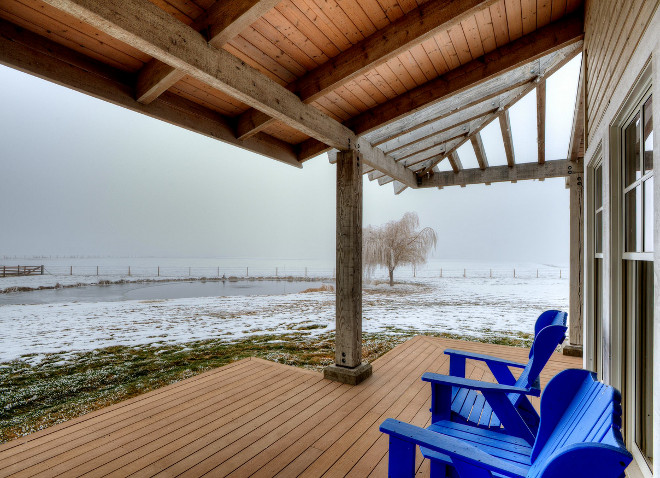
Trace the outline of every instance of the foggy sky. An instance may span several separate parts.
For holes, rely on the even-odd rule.
[[[308,161],[301,170],[115,106],[0,65],[0,255],[50,255],[250,257],[333,260],[335,242],[335,166],[330,165],[325,154]],[[519,261],[568,264],[569,238],[569,198],[562,179],[419,190],[407,190],[395,197],[391,183],[382,187],[364,177],[364,224],[378,224],[401,217],[406,211],[418,211],[422,225],[435,228],[439,239],[434,258],[494,261]],[[580,62],[579,56],[547,81],[546,159],[566,158]],[[534,91],[510,110],[516,162],[536,161],[536,103]],[[507,164],[497,119],[481,133],[490,165]],[[478,167],[469,141],[458,151],[465,168]]]

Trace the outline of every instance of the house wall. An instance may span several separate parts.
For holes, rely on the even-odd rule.
[[[648,362],[654,362],[653,393],[653,471],[638,456],[629,469],[629,476],[660,476],[660,282],[660,121],[660,0],[590,0],[585,4],[585,47],[583,57],[586,82],[585,103],[585,173],[587,185],[584,198],[585,210],[585,294],[583,306],[586,312],[584,334],[585,351],[584,366],[592,369],[596,356],[602,359],[598,366],[599,378],[621,389],[623,385],[625,372],[620,365],[624,354],[621,310],[621,276],[622,230],[618,205],[621,199],[616,176],[621,167],[619,135],[619,121],[636,92],[635,88],[643,82],[652,81],[654,119],[654,251],[654,344],[653,357],[648,357]],[[602,290],[596,292],[593,280],[593,222],[588,213],[593,206],[593,166],[601,157],[603,168],[603,279]],[[593,299],[595,292],[601,293],[603,322],[597,329],[593,321]],[[594,347],[594,330],[600,330],[602,339],[598,348]],[[627,437],[627,445],[632,449],[631,439]]]

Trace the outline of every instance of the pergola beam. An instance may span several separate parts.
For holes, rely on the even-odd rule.
[[[471,142],[476,156],[477,161],[481,170],[485,170],[488,166],[488,162],[486,154],[481,137],[480,133],[476,133],[469,138]]]
[[[472,88],[500,75],[583,39],[583,19],[582,12],[576,12],[520,38],[465,64],[390,100],[347,120],[344,124],[359,135],[364,134],[401,118],[415,113],[421,109],[465,90]],[[311,139],[302,143],[299,160],[303,161],[326,151],[328,147],[317,140]]]
[[[513,145],[512,133],[509,112],[507,108],[499,113],[499,120],[503,141],[508,166],[512,167],[515,163],[515,155]]]
[[[147,0],[44,0],[50,5],[120,40],[130,44],[153,57],[249,105],[259,109],[292,127],[324,143],[341,150],[359,148],[367,164],[384,172],[407,185],[415,188],[414,173],[397,164],[366,141],[359,141],[353,131],[312,106],[302,103],[296,95],[227,52],[210,46],[199,33],[174,18]]]
[[[194,30],[207,32],[208,42],[216,48],[220,48],[277,4],[279,0],[219,0],[191,25]],[[182,72],[156,59],[152,59],[142,69],[139,73],[136,85],[136,100],[147,105],[186,75]]]
[[[186,129],[297,167],[301,166],[291,145],[262,133],[244,142],[237,140],[230,124],[220,115],[210,110],[170,93],[166,93],[163,97],[146,106],[136,102],[133,95],[132,76],[89,58],[80,53],[0,19],[0,63],[38,77],[108,102],[146,115]]]
[[[287,88],[296,93],[306,103],[312,102],[349,81],[398,55],[438,33],[445,30],[493,4],[497,0],[457,0],[450,2],[443,0],[431,0],[408,13],[404,16],[368,37],[291,83]],[[246,138],[268,126],[273,121],[269,117],[254,110],[248,110],[239,117],[238,126],[238,137]]]
[[[545,161],[545,126],[546,104],[546,84],[545,79],[541,79],[537,85],[536,89],[537,109],[537,132],[538,154],[538,163],[542,165]]]
[[[552,160],[543,164],[533,163],[520,163],[511,167],[507,165],[501,166],[491,166],[484,170],[478,168],[461,170],[457,172],[452,171],[437,173],[429,173],[420,177],[420,188],[433,187],[459,186],[500,182],[540,179],[569,176],[573,174],[582,173],[582,161],[574,162],[567,160]]]
[[[452,168],[454,173],[457,173],[463,170],[462,162],[461,161],[459,155],[457,151],[453,151],[448,157],[449,162]]]

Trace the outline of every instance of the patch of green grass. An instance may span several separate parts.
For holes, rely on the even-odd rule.
[[[179,344],[155,344],[140,346],[114,346],[87,352],[49,355],[36,366],[21,360],[0,364],[0,443],[25,435],[143,393],[247,357],[254,356],[281,363],[320,371],[334,361],[334,332],[311,336],[305,331],[320,328],[317,324],[310,324],[288,334],[261,335],[230,342],[218,339]],[[401,343],[422,332],[418,330],[392,328],[384,333],[363,333],[363,358],[371,362]],[[443,337],[508,345],[529,346],[531,337],[521,334],[496,335],[485,330],[483,339],[447,334],[427,334]]]

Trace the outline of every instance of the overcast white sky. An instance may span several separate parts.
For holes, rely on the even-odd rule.
[[[333,260],[335,240],[335,167],[330,165],[325,154],[306,162],[300,170],[115,106],[0,65],[0,255],[50,255],[250,257]],[[568,264],[569,237],[568,194],[563,179],[428,190],[407,190],[395,197],[391,184],[381,187],[364,177],[364,224],[378,224],[401,217],[406,211],[417,211],[423,225],[435,228],[440,239],[433,258],[481,261],[511,261]],[[547,81],[546,159],[566,158],[580,62],[579,56]],[[534,91],[510,110],[515,152],[518,162],[536,161],[536,103]],[[498,122],[493,122],[481,133],[490,164],[506,164]],[[477,166],[470,142],[458,151],[465,168]]]

